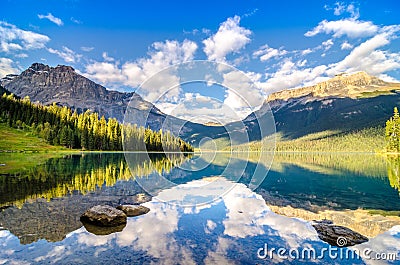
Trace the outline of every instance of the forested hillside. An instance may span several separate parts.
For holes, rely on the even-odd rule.
[[[130,151],[144,151],[144,148],[149,151],[181,151],[188,152],[193,151],[192,147],[179,138],[173,136],[168,132],[165,133],[161,131],[156,132],[142,127],[138,128],[134,125],[122,125],[114,118],[106,119],[104,116],[100,117],[97,113],[88,111],[79,114],[67,107],[61,107],[54,104],[47,106],[31,103],[28,96],[23,99],[18,99],[11,95],[4,94],[0,99],[0,119],[9,126],[15,128],[33,131],[40,137],[45,139],[49,144],[65,146],[72,149],[95,150],[123,150],[123,139],[129,143]],[[137,147],[138,150],[132,149]]]

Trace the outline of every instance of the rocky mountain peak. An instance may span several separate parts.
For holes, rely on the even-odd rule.
[[[390,87],[391,83],[386,82],[378,78],[361,71],[352,74],[344,73],[338,74],[334,77],[328,80],[319,83],[315,85],[301,88],[283,90],[269,95],[268,101],[281,100],[287,100],[293,98],[298,98],[307,96],[311,96],[317,98],[323,98],[335,96],[336,97],[347,97],[354,98],[364,93],[372,92],[378,90],[385,90],[385,87]]]
[[[126,107],[132,98],[140,108],[148,109],[152,109],[153,105],[134,93],[124,93],[116,91],[111,91],[100,85],[75,72],[74,68],[70,66],[60,65],[53,67],[40,63],[34,63],[19,75],[7,76],[0,80],[0,84],[9,91],[20,97],[30,96],[31,101],[47,105],[54,103],[61,105],[70,107],[79,111],[85,111],[89,109],[107,117],[115,117],[122,122]]]
[[[40,63],[34,63],[26,70],[37,71],[49,71],[50,69],[51,68],[47,65]]]

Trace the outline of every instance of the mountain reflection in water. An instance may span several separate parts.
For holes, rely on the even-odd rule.
[[[0,232],[0,242],[4,247],[0,256],[3,262],[14,262],[33,261],[41,263],[59,263],[63,264],[82,263],[105,263],[109,262],[118,263],[203,264],[257,263],[264,261],[257,257],[257,251],[266,244],[271,248],[278,248],[283,247],[301,250],[312,245],[317,252],[328,247],[327,243],[320,240],[316,232],[308,222],[279,215],[272,212],[265,203],[261,196],[251,191],[243,184],[235,184],[221,177],[214,179],[214,187],[218,186],[223,189],[230,185],[230,192],[218,200],[210,204],[200,206],[182,207],[161,200],[157,197],[144,204],[151,209],[149,213],[145,215],[128,219],[127,225],[123,231],[103,236],[97,236],[88,232],[82,227],[71,233],[62,242],[52,243],[40,241],[33,245],[20,246],[18,239],[7,231]],[[400,253],[400,244],[392,244],[400,239],[400,226],[396,226],[365,244],[354,247],[352,249],[368,247],[375,250],[382,250]],[[185,186],[204,187],[206,197],[213,191],[207,187],[211,182],[203,179],[190,182]],[[162,192],[167,198],[182,198],[182,193],[180,185]],[[356,257],[349,260],[340,260],[339,264],[364,264],[363,259]],[[336,261],[327,255],[323,260],[308,260],[307,263],[316,263],[329,264]],[[286,263],[300,263],[300,260],[280,260],[275,257],[275,262],[280,261]]]
[[[372,155],[304,154],[276,155],[268,175],[254,192],[247,186],[257,165],[269,169],[268,163],[258,165],[255,161],[265,161],[260,157],[244,159],[237,155],[218,154],[211,159],[196,155],[191,158],[171,155],[167,157],[159,155],[148,157],[133,153],[129,171],[123,154],[86,154],[50,160],[46,163],[31,170],[11,175],[0,175],[0,202],[2,206],[13,206],[0,211],[0,264],[25,263],[89,264],[96,263],[131,264],[215,264],[295,263],[304,263],[304,260],[280,260],[276,255],[274,260],[260,260],[256,252],[267,244],[269,248],[293,248],[299,250],[312,246],[317,252],[329,246],[320,240],[309,221],[315,218],[332,218],[336,224],[343,224],[370,237],[370,242],[350,248],[361,249],[369,248],[376,252],[394,252],[400,254],[400,230],[398,213],[400,206],[398,183],[399,159],[386,160]],[[79,217],[87,208],[99,204],[143,203],[152,210],[146,215],[130,218],[123,231],[101,236],[88,232],[79,221]],[[140,185],[160,182],[160,175],[176,184],[155,190],[153,198],[143,190],[136,180],[141,177]],[[334,260],[327,256],[322,260],[307,260],[307,263],[333,264],[360,264],[369,263],[368,259],[355,257],[349,260]],[[358,216],[361,211],[363,219],[358,223],[350,218]],[[231,163],[229,170],[225,170],[227,163]],[[368,213],[374,210],[378,215]]]

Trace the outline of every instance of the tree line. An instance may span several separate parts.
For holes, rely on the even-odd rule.
[[[28,97],[21,99],[17,98],[12,94],[8,94],[4,93],[0,100],[0,118],[2,122],[6,122],[10,127],[32,131],[36,135],[46,140],[48,144],[64,146],[73,149],[91,150],[118,151],[123,150],[123,142],[129,151],[172,151],[193,152],[193,147],[178,137],[174,136],[168,132],[156,131],[134,125],[120,123],[114,118],[107,119],[103,116],[99,117],[97,113],[89,111],[79,113],[65,106],[62,107],[55,104],[48,106],[32,103]]]
[[[386,149],[387,152],[394,152],[399,153],[400,151],[400,117],[399,112],[397,107],[394,107],[394,111],[393,115],[386,123],[385,131]]]

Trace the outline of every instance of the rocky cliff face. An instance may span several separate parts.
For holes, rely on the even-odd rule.
[[[269,94],[268,101],[281,100],[286,100],[308,96],[320,98],[327,97],[346,97],[355,98],[365,93],[377,91],[388,91],[393,89],[393,85],[400,89],[400,84],[386,82],[376,77],[369,75],[364,72],[356,72],[358,73],[350,74],[344,73],[337,75],[333,78],[312,86],[295,89],[289,89],[277,92],[270,95]]]
[[[132,97],[132,106],[142,110],[146,110],[153,109],[154,114],[161,114],[152,104],[144,100],[138,95],[134,93],[123,93],[116,91],[111,91],[100,85],[76,73],[72,67],[68,66],[60,65],[53,67],[39,63],[34,63],[26,70],[19,75],[8,75],[0,81],[1,85],[14,94],[21,97],[29,96],[32,101],[47,105],[54,103],[64,106],[70,107],[80,112],[85,111],[89,109],[107,117],[114,117],[122,122],[125,110]]]

